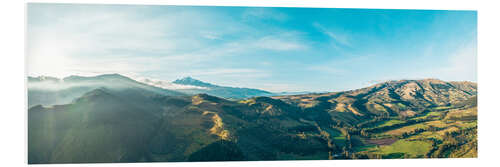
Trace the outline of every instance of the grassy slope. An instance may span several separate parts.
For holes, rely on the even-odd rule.
[[[427,153],[432,153],[433,149],[431,140],[448,143],[444,139],[446,134],[455,132],[457,133],[461,130],[477,127],[477,107],[463,108],[454,109],[453,107],[447,107],[443,111],[443,107],[438,107],[439,112],[429,112],[421,116],[414,117],[415,119],[432,118],[427,120],[429,121],[402,127],[392,130],[385,131],[380,134],[375,134],[372,136],[391,136],[400,138],[403,133],[410,134],[417,129],[426,129],[422,132],[404,137],[391,145],[385,146],[378,146],[366,143],[355,148],[357,154],[369,155],[372,157],[378,157],[375,155],[380,155],[379,158],[411,158],[428,157]],[[442,154],[438,155],[438,157],[477,157],[477,136],[475,132],[470,135],[464,144],[456,148],[449,148]],[[373,124],[381,127],[389,122],[396,122],[400,123],[400,121],[388,120]],[[443,115],[442,119],[435,116],[440,116]]]
[[[415,111],[416,117],[408,116],[408,109],[416,109],[420,101],[407,102],[394,95],[379,97],[389,101],[397,99],[393,105],[371,99],[368,95],[376,89],[367,89],[360,92],[355,92],[348,95],[338,94],[329,94],[303,104],[292,101],[274,99],[262,97],[236,102],[202,94],[191,97],[183,97],[171,98],[153,93],[126,91],[99,91],[89,94],[72,104],[45,108],[38,106],[29,109],[29,163],[97,162],[180,161],[205,161],[204,156],[209,155],[215,160],[266,160],[289,159],[331,159],[334,154],[338,158],[357,158],[353,155],[364,154],[371,156],[378,155],[382,158],[421,157],[432,155],[438,157],[460,157],[477,155],[476,136],[472,132],[463,138],[464,142],[448,141],[450,133],[477,126],[475,118],[478,109],[467,103],[444,107],[439,105],[431,111]],[[399,139],[395,143],[377,146],[363,142],[364,139],[377,138],[382,139],[387,137]],[[367,134],[359,135],[361,129],[379,128],[384,130]],[[452,148],[435,145],[434,140],[442,141],[457,146]],[[373,121],[358,130],[357,124]],[[404,124],[417,118],[422,122]],[[309,101],[304,97],[300,97],[299,102]],[[412,134],[416,129],[424,129],[424,131]],[[372,107],[362,104],[369,100]],[[386,106],[383,112],[374,110],[382,110],[380,106]],[[341,105],[345,111],[336,110]],[[399,115],[403,111],[404,118]],[[352,101],[363,99],[357,102]]]
[[[388,146],[382,146],[375,150],[369,152],[376,154],[382,154],[384,158],[403,158],[404,156],[413,158],[417,158],[424,157],[424,156],[431,148],[431,144],[427,142],[421,141],[416,141],[400,140]],[[403,157],[395,156],[397,155],[403,155]]]
[[[245,104],[234,102],[206,95],[198,95],[191,98],[171,98],[131,90],[127,92],[121,91],[117,92],[102,88],[88,93],[71,104],[46,108],[39,106],[31,108],[29,112],[29,163],[110,162],[171,161],[205,161],[201,155],[210,154],[214,159],[231,160],[265,160],[288,159],[292,157],[299,159],[321,159],[328,158],[328,146],[315,126],[309,122],[297,120],[292,116],[285,114],[278,114],[281,110],[290,108],[279,103],[269,102],[272,106],[268,112],[255,112],[265,110],[259,107],[269,108],[270,105],[259,105],[256,109]]]
[[[98,89],[88,93],[71,105],[56,106],[49,108],[30,109],[29,114],[28,134],[29,142],[29,151],[28,158],[30,163],[34,163],[55,162],[59,163],[78,162],[117,162],[122,161],[126,162],[146,158],[141,155],[146,151],[146,144],[153,133],[155,127],[160,119],[154,112],[160,110],[157,108],[148,108],[151,110],[142,110],[132,105],[125,99],[116,97],[105,90]]]

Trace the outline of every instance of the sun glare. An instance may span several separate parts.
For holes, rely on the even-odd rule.
[[[28,54],[29,60],[28,58],[27,65],[28,75],[38,76],[41,75],[45,75],[49,74],[55,77],[63,77],[70,74],[70,67],[72,63],[68,57],[64,47],[61,47],[68,44],[61,43],[56,40],[45,40],[41,42],[32,43],[32,50],[28,50]]]

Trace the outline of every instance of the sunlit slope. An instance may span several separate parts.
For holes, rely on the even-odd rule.
[[[119,95],[108,89],[100,88],[87,93],[83,96],[75,100],[74,103],[66,105],[58,105],[48,108],[37,106],[30,108],[28,116],[28,132],[29,162],[34,163],[55,162],[59,163],[80,162],[112,162],[137,160],[143,158],[143,154],[148,151],[147,147],[150,139],[160,122],[162,109],[152,101],[147,95],[139,94],[143,90],[121,90]],[[133,93],[135,96],[128,96]]]
[[[477,94],[477,84],[470,82],[446,82],[435,79],[427,79],[423,80],[410,80],[390,81],[378,84],[365,88],[350,91],[327,93],[289,96],[278,96],[274,98],[299,106],[305,110],[315,112],[328,112],[332,119],[340,121],[349,125],[354,125],[371,118],[378,117],[411,117],[423,112],[427,109],[440,106],[445,107],[464,101]]]
[[[263,104],[251,107],[247,104],[227,100],[204,94],[188,97],[177,97],[165,96],[139,89],[126,89],[118,91],[104,88],[99,88],[87,93],[70,104],[50,107],[35,106],[29,109],[28,139],[29,143],[29,163],[105,162],[175,161],[237,160],[290,159],[321,159],[328,158],[328,144],[312,122],[302,121],[295,115],[291,115],[287,113],[277,114],[270,112],[258,112],[265,109],[286,111],[291,106],[267,106]]]
[[[385,158],[460,157],[477,157],[477,111],[476,84],[468,82],[445,82],[437,80],[401,80],[382,83],[369,87],[351,91],[330,93],[272,97],[256,97],[235,101],[204,94],[190,96],[182,95],[170,95],[140,86],[117,88],[100,87],[89,91],[67,104],[50,106],[35,105],[28,110],[28,163],[113,162],[172,161],[259,160]]]

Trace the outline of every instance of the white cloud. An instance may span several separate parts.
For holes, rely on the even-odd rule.
[[[331,38],[334,42],[335,43],[333,43],[335,47],[339,47],[338,44],[340,44],[346,46],[351,46],[351,42],[348,35],[344,32],[340,33],[341,32],[335,32],[334,30],[326,28],[322,25],[318,23],[313,23],[313,26],[316,28],[322,33],[326,35]]]
[[[215,32],[202,32],[201,35],[202,36],[207,39],[213,40],[217,40],[221,39],[221,37],[219,33]]]
[[[160,38],[163,33],[157,30],[156,23],[148,22],[141,24],[136,24],[139,22],[133,16],[122,13],[105,12],[95,11],[87,11],[85,16],[80,13],[65,12],[60,16],[55,16],[43,21],[51,19],[55,20],[49,24],[30,24],[28,28],[28,43],[27,47],[28,65],[28,73],[32,75],[43,73],[53,75],[60,77],[72,74],[72,70],[87,70],[98,71],[105,67],[108,70],[124,70],[129,66],[120,62],[111,64],[95,63],[102,60],[106,61],[105,57],[111,54],[115,57],[121,57],[125,55],[116,55],[113,51],[118,49],[139,50],[147,50],[153,52],[164,52],[174,47],[174,43]]]
[[[269,19],[279,21],[285,21],[289,18],[288,17],[286,14],[279,12],[273,10],[269,8],[248,8],[243,12],[242,17],[244,20],[263,19]]]
[[[345,75],[349,72],[347,70],[339,68],[335,66],[329,65],[317,65],[306,68],[309,70],[311,70],[323,73],[328,73],[330,75]]]
[[[186,72],[179,72],[185,76],[202,76],[200,77],[207,76],[211,76],[216,77],[214,76],[223,77],[246,77],[250,78],[255,77],[265,77],[270,75],[270,74],[264,71],[260,70],[245,68],[214,68],[216,69],[211,69],[205,70],[207,69],[197,70],[186,70]]]
[[[174,90],[183,89],[210,89],[206,87],[195,86],[189,85],[185,85],[177,84],[166,81],[155,79],[149,78],[145,78],[141,77],[139,78],[134,78],[134,80],[147,84],[153,86],[161,88]]]
[[[284,36],[275,37],[273,36],[268,36],[262,38],[257,41],[256,42],[256,46],[260,48],[271,50],[283,51],[294,50],[306,49],[307,47],[294,39],[290,39]]]
[[[236,56],[261,50],[282,51],[303,49],[307,48],[298,37],[298,33],[278,30],[270,35],[267,31],[245,25],[229,17],[213,15],[209,13],[199,13],[193,10],[183,10],[155,15],[142,14],[148,11],[148,7],[139,7],[119,8],[96,6],[91,7],[78,5],[63,7],[29,5],[27,57],[28,75],[49,75],[61,77],[77,73],[85,75],[107,72],[128,73],[138,73],[150,71],[163,71],[167,73],[177,73],[184,68],[196,69],[216,61],[218,57],[231,56]],[[254,17],[262,17],[276,12],[265,10],[247,11]],[[227,42],[223,38],[229,34],[253,34],[238,37]],[[219,43],[213,43],[215,39]],[[215,19],[218,23],[214,24]]]
[[[307,67],[308,70],[312,70],[317,72],[326,73],[330,75],[342,76],[353,75],[356,71],[351,71],[352,67],[361,67],[366,66],[366,65],[371,63],[370,60],[375,55],[354,55],[346,54],[331,60],[316,64],[312,66]]]
[[[447,81],[470,81],[477,82],[477,43],[473,42],[465,42],[465,43],[450,47],[443,47],[444,53],[432,54],[428,53],[424,50],[422,57],[409,62],[405,62],[404,66],[390,75],[386,75],[378,79],[392,80],[407,79],[419,79],[434,78]],[[430,60],[436,60],[431,64],[422,64],[422,63]]]
[[[292,51],[308,49],[309,47],[307,44],[307,42],[301,39],[301,34],[297,32],[281,30],[270,35],[264,35],[256,37],[251,37],[231,42],[227,43],[222,47],[225,52],[231,51],[233,53],[239,53],[252,52],[254,53],[259,50],[278,51]]]
[[[465,45],[455,53],[451,55],[448,64],[434,72],[442,76],[437,78],[442,78],[446,80],[453,80],[458,81],[462,80],[477,81],[477,47],[475,43],[471,43]]]

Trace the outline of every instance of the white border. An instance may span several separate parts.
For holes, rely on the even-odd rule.
[[[221,162],[199,163],[148,163],[118,164],[86,164],[58,165],[59,166],[166,166],[172,167],[189,166],[218,166],[222,167],[229,166],[285,166],[289,167],[300,166],[382,166],[470,166],[480,165],[491,166],[498,163],[496,155],[500,150],[496,141],[499,115],[500,111],[498,110],[499,82],[497,71],[500,71],[498,67],[500,55],[498,51],[500,27],[498,21],[499,16],[498,7],[494,2],[480,2],[460,0],[413,0],[409,1],[395,0],[348,0],[343,1],[307,0],[230,0],[127,0],[27,0],[25,1],[14,0],[0,5],[0,19],[2,24],[0,30],[0,48],[1,54],[0,75],[2,84],[0,88],[0,106],[2,114],[0,118],[0,130],[2,134],[0,138],[0,166],[26,166],[26,117],[24,53],[25,3],[30,2],[84,3],[107,4],[154,4],[212,6],[242,6],[293,7],[323,7],[346,8],[371,8],[394,9],[435,9],[458,10],[478,10],[478,50],[479,120],[479,158],[473,159],[422,159],[400,160],[348,160],[326,161],[269,161],[247,162]]]
[[[347,1],[335,0],[331,0],[327,1],[323,0],[25,0],[28,2],[49,2],[66,3],[71,2],[97,4],[154,4],[182,5],[211,6],[255,6],[278,7],[319,7],[342,8],[367,8],[400,9],[443,9],[466,10],[476,10],[480,4],[478,3],[472,3],[459,0],[452,1],[448,0],[443,0],[439,1],[433,0],[408,1],[394,0],[379,0],[375,1],[361,0],[351,0]]]

